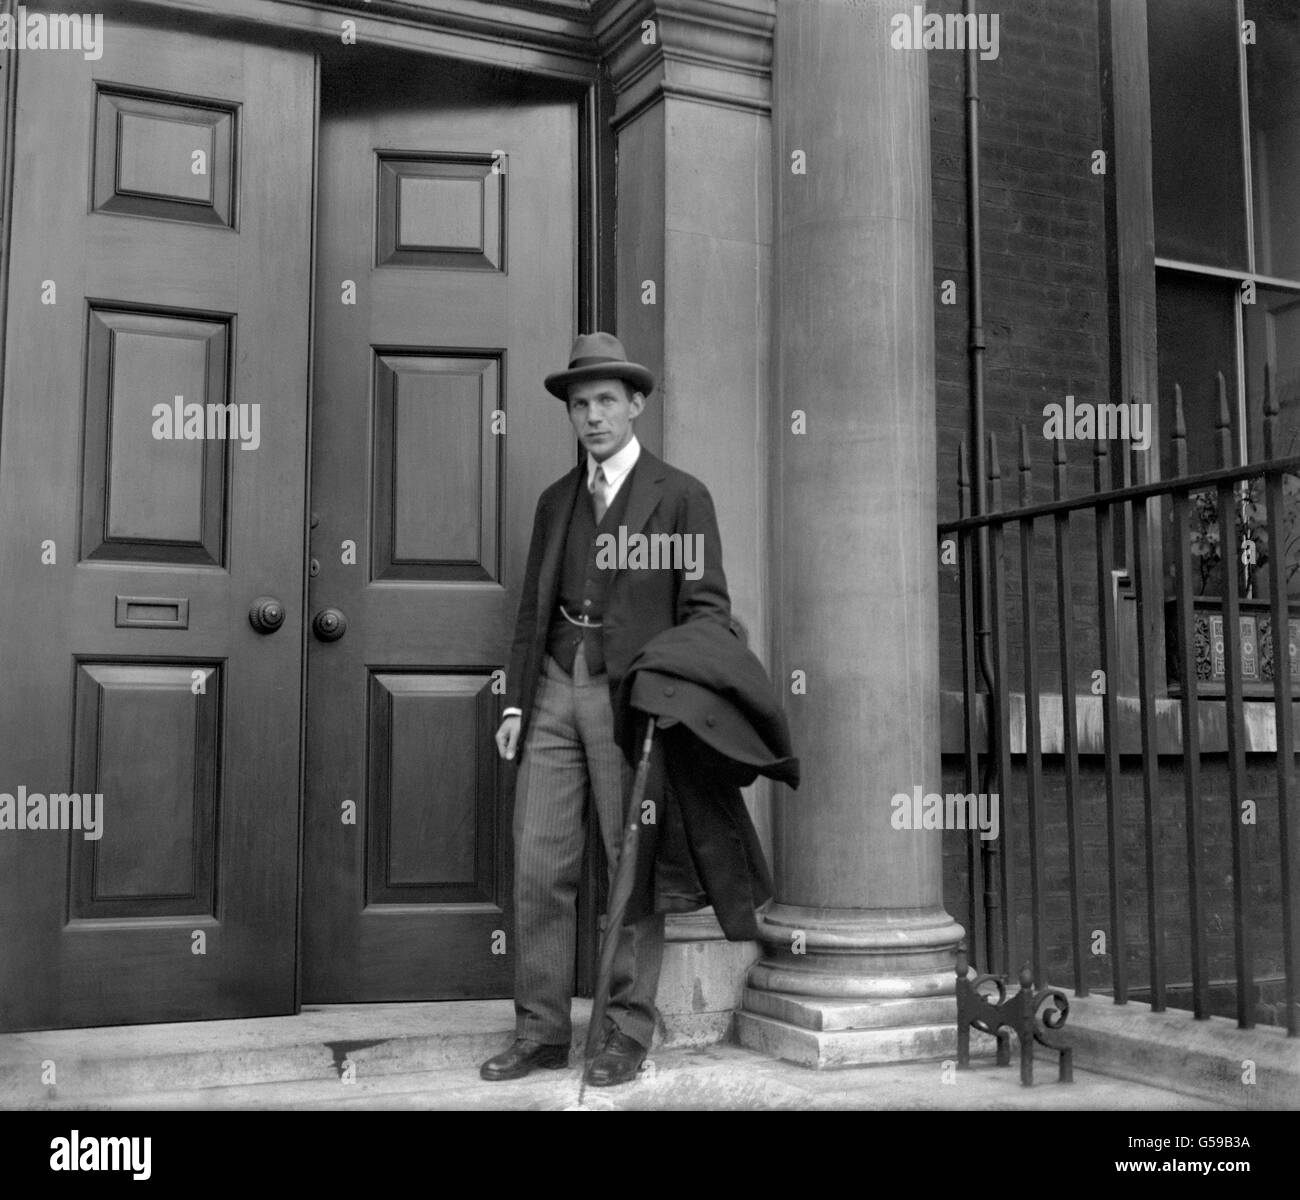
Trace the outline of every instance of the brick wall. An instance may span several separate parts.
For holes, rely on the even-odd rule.
[[[1090,172],[1092,152],[1103,145],[1096,0],[1008,0],[999,7],[999,57],[979,63],[986,428],[999,439],[1005,506],[1018,503],[1018,425],[1028,423],[1034,501],[1051,498],[1053,445],[1042,437],[1044,405],[1074,394],[1078,401],[1109,401],[1105,181]],[[929,51],[936,328],[939,519],[957,516],[956,459],[958,442],[969,434],[968,301],[963,53]],[[1071,543],[1074,565],[1072,640],[1076,672],[1096,667],[1096,586],[1090,518],[1073,521]],[[941,573],[942,686],[960,687],[956,573]],[[1056,687],[1055,641],[1057,626],[1049,560],[1043,557],[1036,611],[1041,644],[1049,651],[1042,665],[1044,686]],[[1093,445],[1067,441],[1071,495],[1091,490]],[[1017,544],[1008,543],[1008,595],[1018,603]],[[957,304],[942,305],[939,291],[946,279],[957,284]],[[960,12],[960,0],[931,0],[929,12]],[[1013,664],[1019,662],[1018,616],[1009,632]],[[1040,557],[1050,549],[1050,526],[1040,526]]]
[[[986,428],[999,439],[1004,508],[1019,505],[1019,424],[1028,424],[1033,502],[1052,498],[1052,444],[1043,437],[1043,407],[1072,393],[1080,403],[1111,401],[1105,177],[1091,173],[1092,152],[1104,148],[1098,0],[1009,0],[979,6],[999,13],[999,57],[979,63]],[[964,55],[957,51],[929,51],[936,332],[939,520],[957,516],[957,445],[970,431]],[[1203,897],[1211,979],[1229,983],[1215,989],[1216,1011],[1232,1014],[1234,967],[1231,836],[1226,757],[1204,756],[1201,788],[1205,829]],[[1247,795],[1257,803],[1250,897],[1260,1021],[1276,1015],[1268,980],[1281,974],[1281,895],[1273,758],[1249,755]],[[1166,959],[1171,1005],[1189,1007],[1191,967],[1185,816],[1181,759],[1160,759],[1156,840],[1164,879]],[[1044,906],[1048,981],[1072,987],[1070,902],[1062,759],[1057,755],[1044,760]],[[1081,760],[1085,929],[1106,932],[1106,953],[1086,956],[1085,975],[1092,990],[1109,990],[1115,941],[1110,918],[1105,783],[1101,760],[1094,756]],[[1148,981],[1145,839],[1140,760],[1126,755],[1121,779],[1123,900],[1130,993],[1140,999]],[[1072,610],[1067,632],[1077,691],[1087,691],[1091,671],[1100,665],[1094,529],[1090,513],[1071,522]],[[1025,760],[1020,757],[1004,790],[1002,822],[1014,872],[1019,965],[1029,957],[1030,921]],[[1058,643],[1051,523],[1038,523],[1034,608],[1040,688],[1059,689]],[[941,686],[960,690],[961,672],[956,570],[940,569]],[[1022,690],[1018,527],[1011,526],[1006,543],[1006,613],[1011,689]],[[944,833],[945,904],[954,917],[970,930],[964,832]],[[1066,442],[1070,496],[1092,491],[1094,443]],[[961,758],[944,756],[944,791],[963,791]],[[929,12],[959,12],[961,0],[929,0]],[[956,304],[940,303],[945,280],[956,282]]]

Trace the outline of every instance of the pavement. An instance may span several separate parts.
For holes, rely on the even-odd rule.
[[[971,1069],[958,1071],[952,1059],[816,1071],[730,1044],[655,1046],[637,1080],[615,1088],[582,1088],[579,1062],[588,1004],[575,1001],[575,1047],[568,1070],[539,1071],[522,1080],[488,1083],[478,1077],[478,1064],[511,1041],[512,1010],[508,1001],[310,1007],[297,1016],[0,1035],[0,1108],[54,1110],[206,1109],[269,1110],[398,1109],[425,1110],[566,1110],[581,1107],[587,1110],[991,1110],[1220,1111],[1253,1106],[1216,1096],[1195,1095],[1160,1078],[1124,1080],[1083,1068],[1076,1052],[1073,1083],[1058,1083],[1055,1056],[1039,1051],[1032,1088],[1020,1085],[1018,1066],[996,1067],[990,1038],[975,1034]]]
[[[1222,1111],[1223,1105],[1163,1089],[1076,1070],[1074,1084],[1057,1083],[1046,1061],[1036,1064],[1043,1081],[1030,1088],[1021,1087],[1016,1067],[999,1068],[990,1060],[976,1062],[968,1072],[934,1063],[868,1067],[822,1072],[771,1059],[742,1047],[718,1045],[655,1052],[635,1082],[613,1088],[581,1088],[581,1069],[536,1072],[523,1080],[492,1083],[480,1081],[476,1066],[368,1078],[359,1073],[352,1082],[318,1080],[192,1090],[123,1098],[109,1108],[284,1110],[368,1109],[457,1110],[770,1110],[777,1111],[882,1110],[1145,1110]]]

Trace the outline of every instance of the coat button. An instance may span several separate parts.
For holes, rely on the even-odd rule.
[[[675,687],[671,686],[666,686],[663,690],[663,694],[668,697],[675,695]]]

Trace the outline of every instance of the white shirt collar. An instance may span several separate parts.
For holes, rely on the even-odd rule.
[[[591,489],[597,468],[603,466],[606,480],[612,496],[640,456],[641,447],[634,433],[628,443],[616,453],[600,463],[589,452],[587,463],[587,486]]]

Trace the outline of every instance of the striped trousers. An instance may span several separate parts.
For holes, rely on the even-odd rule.
[[[576,944],[576,903],[586,831],[588,794],[597,817],[611,874],[620,848],[625,801],[634,775],[615,741],[607,675],[589,676],[581,648],[570,677],[549,655],[545,657],[518,776],[514,811],[516,960],[515,981],[516,1037],[547,1043],[571,1042],[570,1004],[573,991]],[[648,1049],[653,1035],[656,1012],[654,1002],[662,959],[664,921],[661,913],[623,927],[612,974],[607,1020]]]

